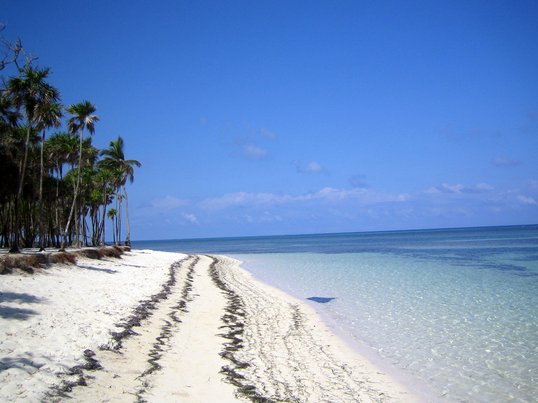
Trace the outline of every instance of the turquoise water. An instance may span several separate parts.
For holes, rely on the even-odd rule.
[[[243,266],[260,279],[302,299],[314,296],[336,298],[325,305],[308,301],[335,331],[344,336],[356,349],[392,375],[408,384],[428,400],[461,401],[535,401],[538,394],[538,226],[437,230],[218,239],[204,240],[137,242],[134,247],[174,251],[228,254],[244,262]]]

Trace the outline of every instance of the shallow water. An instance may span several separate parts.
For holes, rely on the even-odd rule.
[[[538,226],[446,230],[242,238],[189,241],[169,241],[152,245],[137,244],[133,246],[180,251],[229,254],[244,262],[243,266],[260,279],[302,299],[313,297],[335,297],[332,301],[320,305],[309,301],[335,330],[352,340],[354,346],[391,374],[409,383],[429,400],[464,401],[535,401],[538,388]]]

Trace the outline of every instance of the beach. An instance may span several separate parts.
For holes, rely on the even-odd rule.
[[[16,273],[0,277],[0,401],[82,401],[147,402],[176,401],[188,402],[225,401],[417,401],[416,397],[403,386],[382,372],[331,332],[310,306],[256,279],[241,267],[238,261],[224,256],[194,255],[133,249],[119,258],[92,259],[79,257],[76,265],[57,264],[31,274]]]

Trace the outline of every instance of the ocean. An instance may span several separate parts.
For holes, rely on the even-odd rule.
[[[243,262],[242,266],[257,278],[286,292],[312,305],[330,327],[360,353],[384,371],[399,380],[428,401],[466,401],[473,402],[536,401],[538,394],[538,225],[520,226],[308,235],[133,242],[133,247],[178,252],[225,254]],[[320,297],[326,303],[318,303],[310,297]]]

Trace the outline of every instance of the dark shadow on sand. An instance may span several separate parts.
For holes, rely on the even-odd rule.
[[[20,308],[15,308],[3,306],[0,306],[0,318],[8,319],[21,320],[26,320],[33,316],[37,315],[38,312],[30,309]]]
[[[40,303],[45,302],[45,299],[29,294],[25,293],[9,292],[0,292],[0,303],[7,302],[33,303]]]
[[[101,268],[85,265],[76,265],[80,268],[93,271],[101,272],[109,274],[115,274],[118,272],[115,270],[111,269]]]
[[[29,367],[35,370],[37,370],[44,365],[36,362],[30,359],[24,357],[16,358],[10,358],[6,357],[1,359],[0,360],[0,372],[1,372],[10,368],[17,368],[25,371],[29,373],[36,371],[29,371]]]

